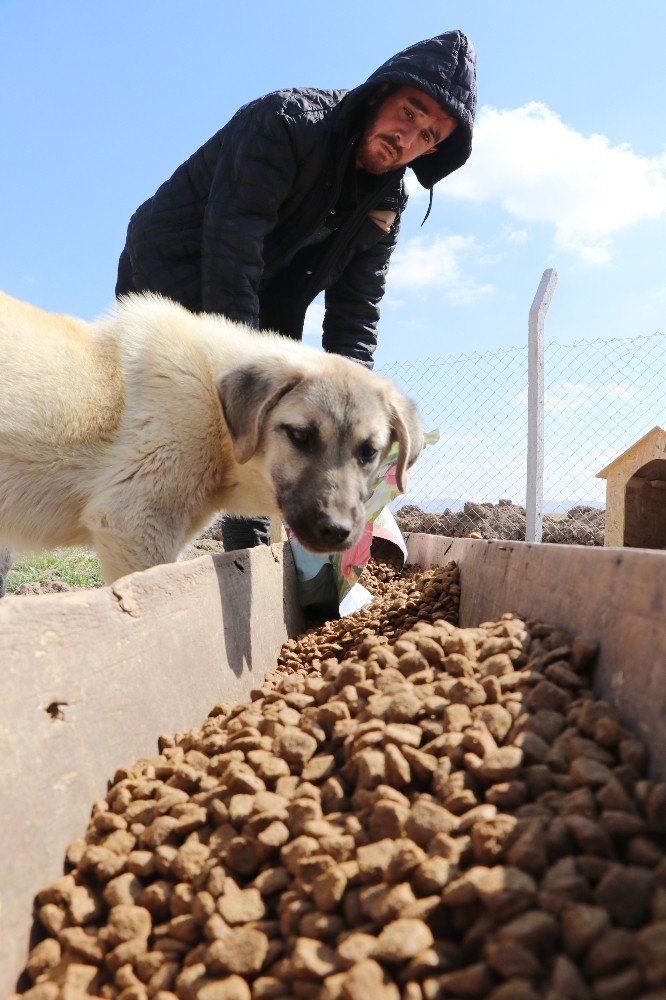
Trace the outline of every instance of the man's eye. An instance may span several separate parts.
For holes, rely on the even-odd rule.
[[[410,120],[414,118],[414,115],[410,108],[406,107],[405,106],[404,110],[407,116]]]
[[[432,138],[429,132],[425,131],[422,134],[423,141],[428,145],[432,142]]]

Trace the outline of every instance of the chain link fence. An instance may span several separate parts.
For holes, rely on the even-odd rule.
[[[394,512],[403,530],[424,531],[458,537],[474,534],[487,538],[524,539],[527,478],[527,441],[528,345],[522,348],[389,364],[378,372],[393,379],[419,404],[427,430],[439,429],[440,442],[426,448],[411,476],[407,494],[394,503]],[[624,339],[580,341],[569,345],[550,343],[545,348],[545,421],[543,507],[543,541],[603,545],[605,482],[595,475],[656,425],[666,425],[666,334],[655,334]]]

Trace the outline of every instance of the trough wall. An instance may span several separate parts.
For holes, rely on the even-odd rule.
[[[0,603],[0,999],[10,995],[27,956],[34,893],[61,875],[67,844],[85,831],[93,802],[104,796],[117,768],[157,754],[158,735],[185,731],[200,725],[217,701],[244,701],[274,665],[282,643],[304,629],[295,589],[295,572],[290,548],[282,544],[162,566],[128,576],[103,589],[30,597],[5,597]]]

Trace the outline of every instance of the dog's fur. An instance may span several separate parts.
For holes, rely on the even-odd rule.
[[[364,525],[364,500],[381,461],[394,439],[399,443],[397,483],[404,490],[407,472],[423,448],[423,428],[414,404],[392,384],[353,362],[270,333],[257,332],[219,316],[192,313],[159,295],[131,295],[119,301],[115,315],[89,324],[76,318],[48,313],[0,293],[0,545],[29,550],[90,543],[98,552],[106,581],[176,558],[179,550],[221,510],[242,515],[281,514],[304,545],[317,553],[341,550],[357,542]]]

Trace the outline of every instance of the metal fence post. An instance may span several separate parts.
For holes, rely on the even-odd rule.
[[[529,313],[528,330],[528,431],[526,509],[526,541],[542,542],[544,448],[544,341],[543,332],[544,316],[548,309],[557,280],[557,272],[550,267],[543,274]]]

